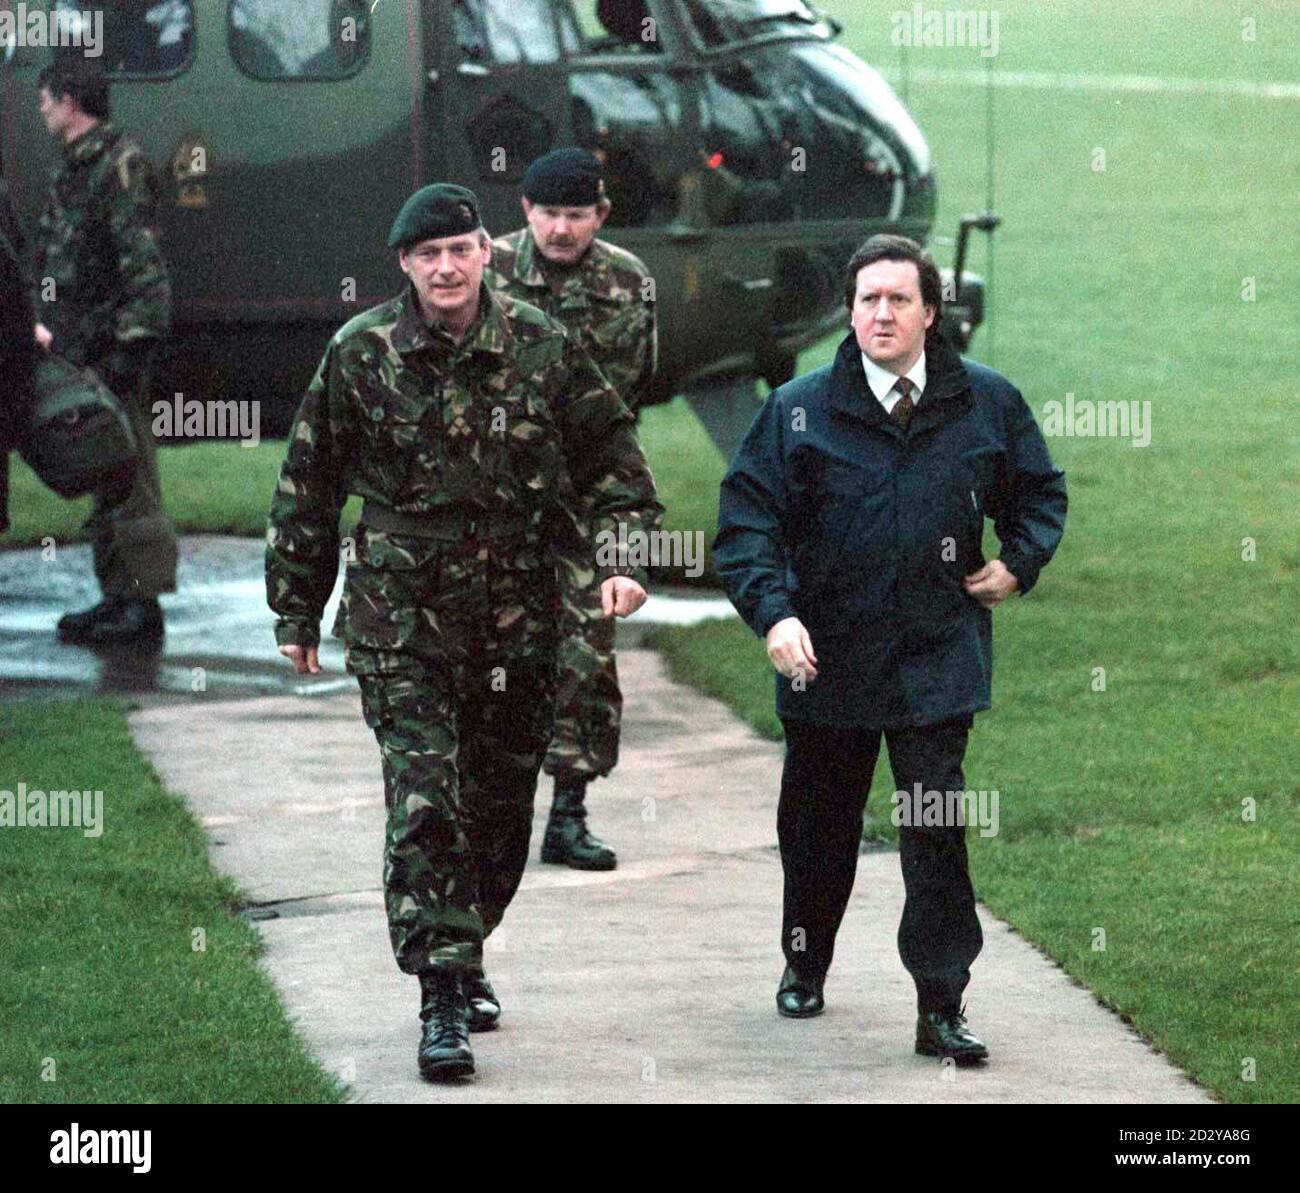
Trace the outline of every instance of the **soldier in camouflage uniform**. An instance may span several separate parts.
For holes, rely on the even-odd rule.
[[[558,149],[533,162],[523,179],[523,202],[528,226],[494,242],[490,281],[497,290],[536,305],[560,321],[583,346],[634,413],[657,368],[657,340],[653,292],[645,265],[634,255],[595,236],[610,212],[597,158],[583,149]],[[542,861],[593,870],[614,869],[617,856],[586,830],[585,792],[589,780],[609,774],[617,762],[622,704],[616,666],[614,621],[602,614],[599,586],[592,555],[593,528],[587,504],[570,496],[560,571],[564,621],[558,664],[555,726],[543,768],[556,782],[542,850]]]
[[[35,347],[30,330],[33,324],[25,259],[25,240],[6,185],[0,178],[0,534],[8,529],[8,479],[9,451],[22,448],[26,438],[32,403],[30,377]]]
[[[36,342],[81,366],[91,365],[120,400],[134,429],[139,459],[129,490],[96,495],[90,521],[95,571],[105,599],[90,610],[62,617],[57,631],[64,641],[103,645],[160,638],[164,627],[158,594],[175,590],[178,545],[164,512],[149,411],[152,367],[159,344],[169,331],[171,291],[157,233],[159,190],[151,164],[109,119],[107,80],[80,61],[46,67],[38,81],[42,117],[50,133],[62,142],[64,160],[55,175],[37,231],[32,276]]]
[[[391,940],[399,968],[422,979],[420,1071],[433,1081],[474,1071],[467,1031],[493,1027],[501,1008],[482,970],[482,942],[502,919],[526,864],[537,778],[551,729],[560,605],[552,543],[558,484],[565,475],[590,503],[597,526],[652,529],[662,513],[626,407],[560,325],[533,306],[490,293],[481,279],[491,251],[472,191],[437,184],[415,192],[395,220],[389,239],[411,283],[401,295],[352,319],[334,335],[298,413],[270,513],[266,579],[279,645],[300,672],[318,671],[319,620],[335,580],[340,550],[337,520],[349,493],[365,502],[346,568],[345,594],[333,632],[345,640],[348,670],[359,678],[364,716],[380,743],[387,804],[384,886]],[[627,616],[645,599],[643,573],[615,565],[601,573],[605,613]]]

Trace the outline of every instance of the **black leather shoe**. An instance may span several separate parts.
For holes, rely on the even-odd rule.
[[[469,1044],[467,1019],[468,1011],[459,976],[454,971],[434,970],[420,975],[422,1002],[420,1015],[423,1025],[418,1052],[418,1065],[421,1076],[428,1081],[445,1081],[472,1074],[475,1068],[473,1055]]]
[[[461,980],[468,1007],[467,1023],[469,1032],[479,1032],[496,1029],[501,1013],[501,1004],[492,986],[485,975],[468,975]]]
[[[105,596],[98,604],[78,612],[71,612],[62,616],[57,624],[56,632],[59,639],[65,642],[76,642],[89,626],[109,613],[121,598]]]
[[[824,1011],[823,979],[801,979],[788,964],[782,976],[776,998],[777,1012],[785,1017],[798,1018],[807,1018],[819,1015]]]
[[[923,1012],[918,1017],[915,1051],[919,1054],[953,1059],[958,1065],[974,1064],[986,1059],[989,1054],[986,1045],[972,1033],[967,1024],[963,1007],[962,1012]]]
[[[64,641],[91,646],[112,646],[158,642],[164,635],[163,613],[157,599],[112,598],[104,610],[85,623],[80,623],[76,629],[60,635]]]
[[[616,869],[616,854],[586,830],[586,810],[584,805],[586,781],[562,782],[557,778],[553,801],[542,844],[541,859],[543,863],[566,865],[574,869],[600,871]]]

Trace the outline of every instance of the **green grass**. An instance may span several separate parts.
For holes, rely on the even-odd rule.
[[[967,786],[1001,792],[999,837],[970,839],[978,895],[1226,1102],[1300,1100],[1294,1036],[1300,981],[1295,960],[1300,911],[1300,787],[1294,711],[1300,704],[1300,650],[1294,630],[1300,600],[1294,372],[1300,317],[1287,289],[1300,267],[1292,204],[1300,154],[1292,129],[1300,104],[1209,96],[1006,90],[995,92],[999,213],[991,332],[978,335],[973,353],[1014,378],[1035,410],[1073,390],[1077,398],[1151,400],[1154,439],[1144,450],[1111,439],[1052,439],[1051,449],[1069,477],[1071,507],[1064,545],[1034,594],[997,612],[994,712],[979,717],[967,760]],[[1000,68],[1296,81],[1300,26],[1280,4],[1186,7],[1169,1],[1142,6],[1002,3]],[[738,623],[654,632],[674,676],[726,701],[761,732],[777,738],[770,671],[760,643]],[[954,231],[958,212],[981,208],[984,196],[984,93],[979,87],[912,85],[910,105],[936,153],[941,196],[938,232]],[[896,64],[887,7],[828,3],[848,28],[846,44],[880,67]],[[975,50],[913,49],[911,64],[961,69],[982,65]],[[880,764],[868,832],[889,839],[887,765]],[[1240,42],[1240,17],[1256,16],[1260,41]],[[1242,278],[1256,278],[1257,301],[1241,301]],[[1106,148],[1107,170],[1091,171],[1092,148]],[[1092,691],[1093,668],[1106,669],[1106,691]],[[1257,561],[1242,560],[1245,537],[1256,540]],[[1241,1079],[1246,1058],[1255,1058],[1256,1081]],[[1106,949],[1094,952],[1094,928],[1106,930]],[[1254,801],[1255,821],[1243,820],[1244,799]]]
[[[94,788],[103,792],[102,836],[87,839],[79,828],[0,827],[0,1020],[0,1103],[338,1102],[344,1090],[311,1059],[289,1025],[270,982],[257,963],[261,943],[256,931],[234,913],[240,898],[229,882],[216,874],[206,858],[202,832],[179,799],[165,791],[132,744],[123,710],[110,700],[86,700],[8,705],[0,735],[0,787],[8,791]]]

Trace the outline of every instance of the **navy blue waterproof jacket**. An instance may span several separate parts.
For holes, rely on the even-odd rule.
[[[774,390],[747,433],[722,483],[714,562],[734,606],[760,638],[782,618],[797,616],[808,630],[818,663],[818,678],[800,683],[777,675],[777,712],[781,718],[835,725],[902,727],[934,724],[991,706],[992,614],[964,592],[963,577],[984,565],[981,544],[985,517],[992,519],[1001,545],[1000,559],[1019,580],[1021,593],[1031,589],[1062,537],[1067,505],[1064,474],[1054,466],[1031,409],[1011,382],[982,365],[964,360],[937,334],[927,341],[927,383],[906,434],[889,418],[867,384],[856,337],[849,333],[832,364]]]

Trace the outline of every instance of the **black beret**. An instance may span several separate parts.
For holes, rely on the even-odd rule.
[[[456,185],[439,183],[426,186],[412,194],[404,204],[392,224],[387,243],[390,248],[403,248],[426,239],[438,239],[473,232],[481,226],[477,196],[472,191]]]
[[[554,150],[535,160],[526,171],[522,181],[523,195],[534,203],[561,206],[594,206],[605,197],[600,162],[590,151],[577,148],[564,148]]]

